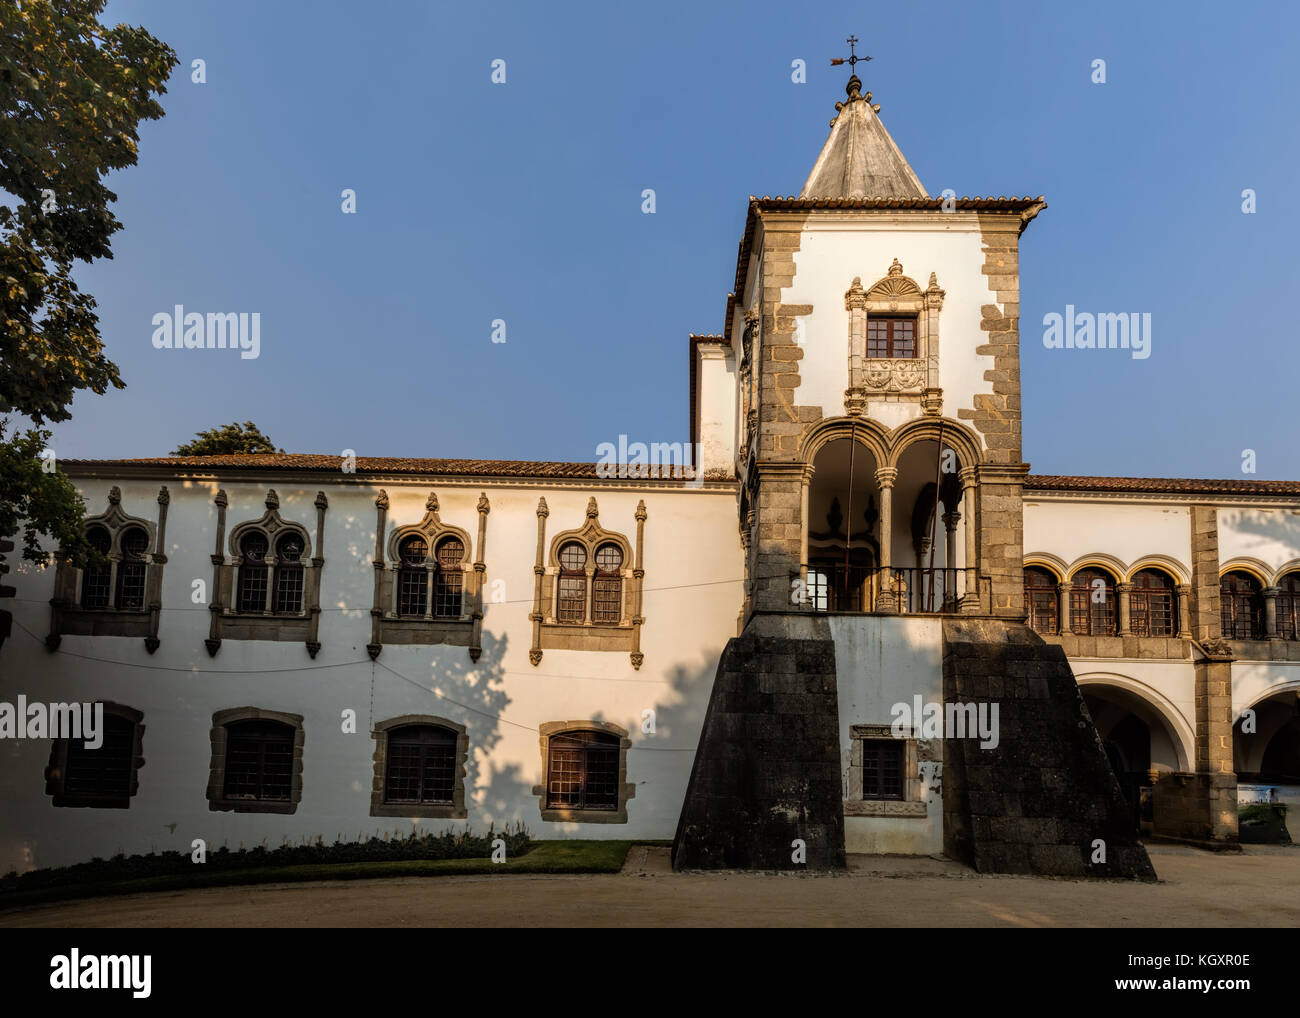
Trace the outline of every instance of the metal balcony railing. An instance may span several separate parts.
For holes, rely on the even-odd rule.
[[[958,611],[963,597],[976,592],[975,570],[971,568],[921,568],[909,567],[885,569],[843,564],[812,563],[802,567],[807,580],[802,588],[796,587],[796,601],[818,612],[846,612],[908,614],[954,613]]]

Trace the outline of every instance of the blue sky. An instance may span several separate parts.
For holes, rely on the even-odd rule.
[[[824,140],[847,74],[827,65],[853,31],[874,61],[858,68],[891,133],[932,195],[1046,195],[1050,207],[1024,234],[1021,257],[1024,454],[1035,472],[1240,477],[1242,449],[1256,450],[1259,477],[1300,477],[1300,451],[1293,439],[1297,358],[1290,298],[1297,272],[1295,84],[1296,20],[1277,5],[1088,3],[772,4],[476,4],[119,0],[105,19],[145,25],[182,58],[162,100],[168,116],[143,128],[139,164],[110,180],[119,195],[114,257],[79,274],[99,302],[104,339],[129,388],[78,398],[52,444],[62,458],[164,455],[201,428],[252,418],[286,451],[371,455],[593,460],[599,442],[687,440],[687,333],[720,331],[749,194],[797,194]],[[152,315],[182,303],[188,310],[261,312],[261,357],[246,361],[227,351],[158,351],[151,345]],[[1081,310],[1151,312],[1153,356],[1043,349],[1041,318],[1069,303]],[[358,214],[341,214],[342,189],[356,189]],[[507,85],[491,84],[490,63],[506,59]],[[657,191],[657,214],[641,214],[642,189]],[[791,83],[792,59],[807,61],[808,83]],[[1257,214],[1242,214],[1242,189],[1257,191]],[[490,342],[492,320],[507,321],[507,343]],[[189,81],[193,59],[206,60],[207,83]],[[1106,60],[1107,83],[1091,82],[1091,61]]]

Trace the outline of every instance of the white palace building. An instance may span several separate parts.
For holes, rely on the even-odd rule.
[[[690,336],[690,424],[699,464],[666,477],[610,476],[585,463],[373,458],[285,454],[63,462],[88,504],[87,536],[109,559],[107,568],[25,567],[14,576],[13,632],[0,648],[0,704],[103,703],[103,744],[11,733],[0,741],[0,873],[155,851],[366,837],[379,832],[524,826],[539,838],[674,839],[677,866],[836,867],[847,853],[951,854],[987,871],[1151,875],[1138,833],[1224,848],[1238,841],[1238,783],[1272,786],[1283,801],[1300,802],[1300,482],[1034,475],[1021,457],[1018,238],[1046,206],[1043,198],[929,198],[854,76],[799,197],[751,198],[721,334]],[[939,715],[994,724],[983,737],[925,723]]]

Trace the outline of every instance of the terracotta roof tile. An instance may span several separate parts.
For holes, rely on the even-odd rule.
[[[1024,485],[1025,490],[1060,491],[1126,492],[1145,494],[1266,495],[1276,496],[1300,495],[1300,481],[1282,480],[1166,478],[1047,475],[1030,475],[1025,478]]]
[[[574,479],[598,478],[596,463],[388,457],[357,457],[356,464],[357,473],[415,474],[419,475]],[[338,455],[276,453],[203,456],[185,456],[92,460],[65,460],[63,464],[99,468],[119,466],[157,466],[174,468],[262,470],[283,470],[339,472],[342,460]],[[690,469],[686,467],[686,478],[692,476]]]

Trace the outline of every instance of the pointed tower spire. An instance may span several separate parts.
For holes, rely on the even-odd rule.
[[[799,198],[924,198],[928,196],[921,183],[878,117],[879,106],[871,103],[872,93],[861,94],[861,81],[854,72],[846,85],[847,100],[836,104],[837,116],[831,122],[831,131],[800,194]],[[847,61],[853,64],[871,58],[854,55]],[[845,59],[836,59],[831,64],[843,64]],[[851,36],[851,45],[858,40]]]

